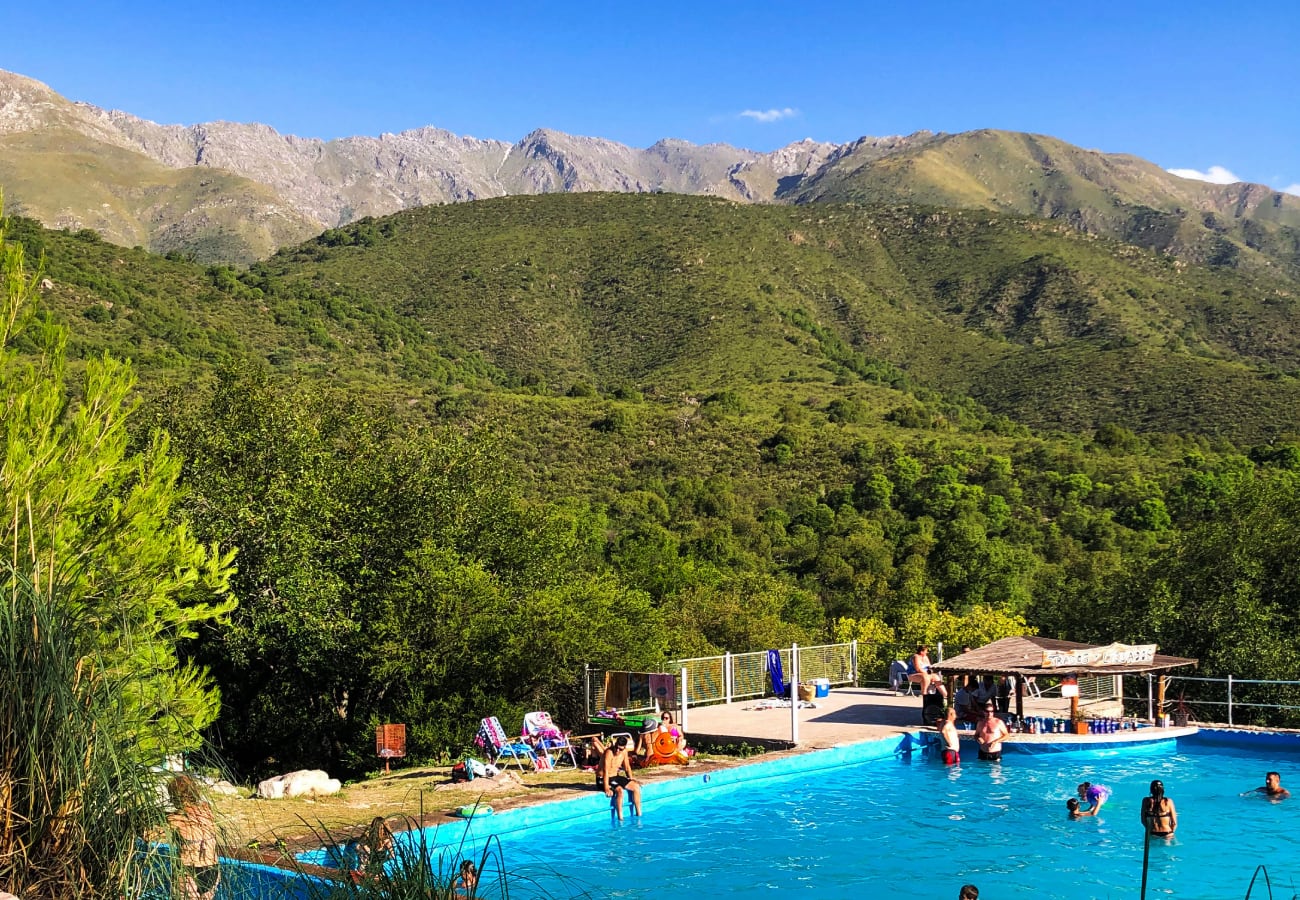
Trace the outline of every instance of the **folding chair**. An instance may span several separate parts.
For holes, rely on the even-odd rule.
[[[578,769],[576,756],[570,741],[570,734],[558,728],[547,711],[536,711],[525,715],[523,721],[523,738],[536,752],[550,757],[551,753],[555,752],[557,765],[567,756],[573,768]]]
[[[904,693],[908,696],[913,695],[913,688],[917,686],[909,679],[910,669],[910,664],[902,660],[895,660],[890,666],[888,678],[890,686],[896,693]]]
[[[521,741],[512,741],[508,738],[497,717],[491,716],[481,720],[480,728],[474,742],[486,751],[495,764],[504,758],[513,760],[521,772],[525,770],[523,761],[527,760],[536,769],[542,768],[532,747]]]

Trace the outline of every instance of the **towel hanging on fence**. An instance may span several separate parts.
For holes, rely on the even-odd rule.
[[[779,650],[771,648],[767,655],[767,667],[770,678],[773,693],[779,697],[789,696],[790,686],[784,681],[783,666]]]
[[[604,692],[604,708],[617,710],[627,707],[629,694],[629,673],[622,671],[607,671],[605,675]]]
[[[650,675],[650,690],[652,698],[658,702],[661,708],[675,706],[677,701],[676,694],[676,676],[671,674],[654,673]]]

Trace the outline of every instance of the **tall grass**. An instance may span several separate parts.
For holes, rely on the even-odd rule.
[[[95,626],[74,609],[33,586],[29,579],[10,570],[0,600],[0,719],[0,886],[28,900],[60,900],[139,896],[145,854],[137,840],[165,823],[155,780],[132,746],[113,741],[110,722],[121,713],[125,686],[108,677],[93,657],[81,656],[86,631]]]
[[[337,853],[343,876],[337,880],[306,876],[303,880],[308,900],[463,900],[467,894],[457,889],[457,877],[463,860],[470,860],[479,874],[479,881],[473,898],[505,898],[509,896],[506,874],[499,845],[493,837],[477,856],[466,855],[463,847],[435,847],[416,819],[407,821],[407,830],[395,841],[391,857],[381,871],[354,874],[348,870],[352,862],[341,852]],[[322,845],[340,850],[346,845],[325,827],[316,834]]]

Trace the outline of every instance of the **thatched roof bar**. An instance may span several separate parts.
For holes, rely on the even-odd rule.
[[[1199,660],[1155,654],[1153,644],[1143,648],[1125,648],[1119,645],[1104,647],[1035,636],[1007,637],[982,647],[935,664],[932,669],[946,675],[988,674],[1045,677],[1139,674],[1197,665]],[[1057,660],[1055,665],[1046,661],[1050,658]]]

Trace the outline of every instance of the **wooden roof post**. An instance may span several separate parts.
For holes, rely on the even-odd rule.
[[[1156,723],[1162,725],[1166,724],[1165,711],[1166,675],[1162,672],[1157,679],[1156,714]]]
[[[1025,712],[1024,708],[1025,690],[1025,677],[1018,675],[1015,680],[1016,688],[1016,713],[1018,718],[1023,721]]]

